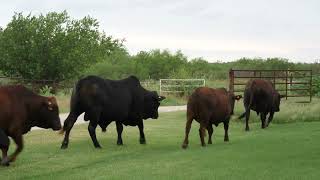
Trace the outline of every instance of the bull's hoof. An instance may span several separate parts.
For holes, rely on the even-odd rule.
[[[248,127],[244,129],[246,130],[244,131],[247,131],[248,133],[249,129]]]
[[[212,141],[210,140],[209,139],[208,144],[212,144]]]
[[[123,142],[121,141],[117,141],[117,145],[123,145]]]
[[[9,159],[8,158],[4,158],[1,162],[1,166],[9,166],[10,164]]]
[[[206,144],[201,144],[202,147],[206,147]]]
[[[102,132],[105,133],[106,132],[106,128],[102,128]]]
[[[185,149],[188,147],[188,144],[182,144],[182,148]]]
[[[99,145],[95,145],[95,148],[97,149],[101,149],[103,148]]]
[[[140,144],[146,144],[146,140],[144,139],[140,139]]]
[[[224,141],[225,142],[229,142],[229,138],[225,138]]]
[[[68,147],[68,145],[66,144],[62,144],[61,147],[61,149],[67,149]]]

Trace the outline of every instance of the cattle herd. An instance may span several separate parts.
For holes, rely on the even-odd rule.
[[[57,102],[54,97],[47,97],[41,96],[35,93],[21,85],[5,86],[0,87],[0,147],[2,154],[1,165],[7,166],[14,161],[23,148],[23,140],[22,136],[35,126],[47,129],[59,130],[65,135],[60,149],[64,149],[68,148],[70,132],[73,126],[80,114],[84,113],[84,120],[89,122],[88,131],[95,148],[102,148],[96,137],[96,127],[99,125],[104,133],[107,127],[111,122],[115,121],[118,135],[117,144],[122,146],[123,142],[122,137],[123,125],[138,126],[140,134],[139,144],[146,144],[143,120],[151,118],[158,119],[158,108],[161,101],[166,97],[158,95],[156,91],[149,91],[143,88],[137,78],[133,76],[120,80],[113,80],[105,79],[95,76],[88,76],[78,81],[73,89],[70,102],[70,112],[62,128],[59,116],[59,110]],[[225,132],[224,141],[229,141],[228,131],[230,118],[234,111],[234,107],[235,101],[241,99],[242,95],[236,95],[223,88],[216,89],[205,87],[201,87],[196,89],[189,98],[187,106],[187,120],[185,130],[185,138],[182,145],[183,149],[188,147],[188,137],[193,119],[200,123],[199,134],[202,146],[205,146],[204,137],[207,129],[209,135],[208,144],[212,144],[213,125],[218,126],[219,123],[223,122]],[[271,82],[260,79],[253,79],[247,83],[244,94],[244,103],[245,111],[239,118],[246,117],[246,126],[245,131],[249,130],[248,122],[251,109],[260,115],[262,128],[267,127],[272,120],[274,113],[279,111],[280,101],[282,97],[273,87]],[[17,146],[12,155],[7,155],[10,143],[9,137],[11,137]],[[269,114],[268,119],[265,117]]]

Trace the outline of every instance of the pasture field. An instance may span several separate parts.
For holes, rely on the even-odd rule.
[[[184,150],[180,147],[184,137],[185,120],[185,111],[161,113],[159,120],[145,120],[146,145],[139,145],[139,133],[137,127],[125,127],[123,134],[124,146],[116,146],[116,126],[112,123],[105,134],[97,127],[97,136],[103,149],[94,149],[85,124],[75,126],[71,132],[69,148],[65,150],[59,150],[63,136],[49,130],[35,130],[24,136],[25,148],[17,160],[8,167],[0,167],[0,179],[136,179],[234,179],[238,180],[257,179],[319,179],[320,175],[319,169],[320,165],[320,122],[301,122],[280,124],[274,123],[264,130],[260,128],[260,123],[251,123],[251,132],[244,132],[244,123],[232,118],[229,131],[230,142],[223,142],[223,125],[214,128],[213,144],[201,148],[198,133],[199,124],[194,121],[190,135],[190,144],[188,149]],[[238,117],[240,110],[235,113]],[[275,120],[279,117],[276,113]]]

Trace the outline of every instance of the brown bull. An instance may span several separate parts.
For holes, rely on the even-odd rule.
[[[229,141],[228,132],[229,122],[230,118],[233,113],[234,106],[235,100],[239,100],[243,96],[236,96],[232,93],[228,92],[226,89],[222,88],[218,89],[214,89],[206,87],[197,88],[189,98],[187,106],[187,119],[185,131],[185,137],[184,141],[182,145],[183,148],[187,148],[189,142],[188,137],[193,119],[200,123],[199,134],[202,146],[205,146],[204,137],[205,133],[205,129],[207,129],[209,135],[208,144],[212,144],[213,124],[217,127],[219,123],[223,122],[225,131],[224,141]]]
[[[8,166],[10,162],[14,162],[18,154],[22,151],[23,147],[23,140],[22,135],[28,132],[32,127],[37,126],[43,128],[52,128],[53,130],[57,130],[61,129],[61,125],[59,117],[59,111],[57,103],[55,97],[44,97],[36,94],[29,90],[23,86],[17,85],[19,86],[8,86],[0,87],[0,148],[2,151],[2,156],[1,165],[5,165]],[[7,152],[9,147],[9,141],[8,136],[12,138],[17,145],[16,149],[11,156],[7,156]]]

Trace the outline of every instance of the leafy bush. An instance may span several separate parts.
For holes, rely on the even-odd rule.
[[[320,75],[318,75],[314,77],[313,80],[313,93],[315,96],[319,96],[320,98]]]
[[[43,86],[42,89],[41,87],[39,91],[41,91],[39,93],[44,96],[53,96],[52,89],[53,91],[53,88],[47,85]]]

